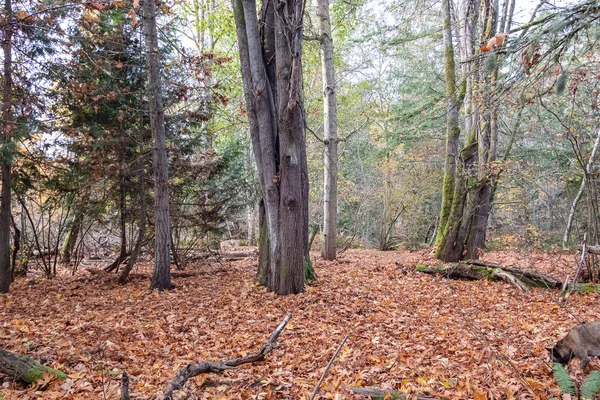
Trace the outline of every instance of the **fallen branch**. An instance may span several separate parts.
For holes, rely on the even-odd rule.
[[[194,364],[190,364],[178,370],[175,377],[163,394],[165,400],[172,400],[173,394],[176,390],[181,390],[189,379],[198,375],[212,372],[217,373],[221,373],[227,370],[233,369],[243,364],[263,361],[266,355],[272,351],[276,346],[277,339],[291,318],[292,314],[290,312],[271,335],[263,347],[256,352],[247,356],[233,359],[221,362],[209,361],[205,361]]]
[[[29,384],[43,378],[44,373],[48,373],[64,381],[67,377],[63,372],[48,367],[36,361],[32,358],[28,356],[14,353],[0,349],[0,372],[5,374],[18,381]]]
[[[464,263],[468,264],[493,268],[499,268],[514,275],[520,280],[525,281],[529,286],[533,286],[551,288],[560,288],[562,283],[551,276],[536,270],[516,267],[507,267],[500,264],[482,261],[483,260],[471,260]]]
[[[512,274],[500,268],[495,268],[492,270],[494,276],[499,278],[507,282],[512,284],[518,288],[524,291],[528,290],[527,286],[520,280],[518,279]]]
[[[600,246],[596,245],[589,245],[591,246],[586,246],[586,252],[592,254],[600,254]],[[581,245],[580,245],[577,247],[579,251],[583,250],[583,246]]]
[[[390,398],[400,400],[407,400],[409,395],[395,390],[390,390],[381,388],[373,387],[366,387],[346,386],[346,388],[355,394],[362,396],[373,398]],[[410,395],[410,399],[421,400],[443,400],[438,398],[426,396],[420,396]]]
[[[333,363],[333,362],[339,353],[344,344],[347,340],[348,339],[348,335],[346,335],[338,347],[336,351],[333,355],[325,369],[312,394],[309,400],[313,400],[318,392],[321,385],[327,373],[331,367]]]

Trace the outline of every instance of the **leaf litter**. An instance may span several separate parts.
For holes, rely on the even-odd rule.
[[[353,399],[347,386],[373,386],[452,399],[546,399],[559,394],[551,373],[546,347],[550,347],[580,321],[597,320],[598,293],[571,296],[567,308],[556,303],[557,291],[538,289],[522,292],[502,282],[452,280],[417,273],[415,264],[439,265],[430,252],[382,252],[364,249],[347,251],[338,261],[328,262],[312,255],[319,280],[300,295],[280,297],[255,284],[256,259],[249,258],[220,266],[194,265],[186,269],[195,275],[173,279],[176,289],[165,293],[149,292],[148,278],[137,277],[125,286],[106,281],[106,276],[91,276],[84,272],[75,277],[60,276],[51,280],[36,277],[17,280],[9,295],[0,296],[0,336],[2,348],[34,357],[70,375],[65,382],[48,379],[32,387],[23,387],[5,378],[1,390],[5,399],[118,399],[121,372],[129,373],[132,399],[153,399],[164,390],[180,366],[204,360],[222,360],[246,355],[258,349],[288,312],[294,315],[279,339],[279,345],[264,362],[243,366],[220,375],[210,374],[191,379],[179,396],[184,399],[308,399],[334,351],[345,335],[350,336],[325,378],[317,399]],[[567,253],[497,251],[485,255],[487,261],[541,270],[561,280],[576,269],[575,255]],[[575,362],[568,369],[579,380],[584,379]],[[149,276],[151,265],[141,265],[137,270]],[[591,367],[600,367],[596,360]]]

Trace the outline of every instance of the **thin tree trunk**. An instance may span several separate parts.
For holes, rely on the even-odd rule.
[[[317,0],[317,12],[320,22],[320,43],[323,81],[324,107],[324,142],[325,146],[324,159],[324,199],[323,240],[322,255],[325,260],[334,260],[336,256],[337,218],[337,179],[338,161],[337,110],[336,90],[333,49],[329,8],[329,0]]]
[[[118,255],[115,261],[103,269],[107,272],[111,272],[116,270],[117,274],[121,264],[125,261],[128,256],[127,247],[126,222],[126,203],[125,188],[124,179],[122,175],[121,177],[119,201],[119,216],[120,238],[120,250]]]
[[[138,230],[138,235],[136,243],[127,264],[119,276],[118,283],[125,284],[131,271],[135,265],[139,256],[144,241],[146,229],[147,210],[145,188],[145,176],[143,167],[141,167],[139,174],[139,185],[140,207],[140,212]]]
[[[84,215],[82,211],[78,211],[73,220],[65,238],[63,244],[61,251],[62,258],[62,262],[66,264],[71,264],[71,255],[77,242],[77,241],[83,220]]]
[[[454,197],[456,176],[456,165],[458,154],[458,143],[460,132],[460,128],[458,122],[458,115],[456,77],[452,32],[451,9],[450,0],[443,0],[442,5],[443,29],[443,37],[445,61],[446,91],[447,98],[446,115],[446,154],[442,192],[442,204],[440,213],[439,224],[440,228],[437,236],[436,243],[439,247],[443,241],[443,237],[451,211]]]
[[[13,228],[14,233],[13,238],[13,246],[11,260],[11,274],[13,278],[15,277],[17,257],[21,247],[21,232],[15,223],[14,218],[11,213],[11,224]],[[22,270],[18,273],[25,273],[27,270]]]
[[[11,160],[7,157],[7,153],[11,150],[7,148],[1,161],[2,187],[0,197],[0,293],[7,293],[13,278],[10,260],[10,228],[11,206]],[[4,57],[2,119],[3,137],[0,143],[6,146],[11,142],[12,138],[13,125],[12,108],[12,49],[13,17],[11,0],[5,0],[4,5],[5,19],[4,28],[3,55]]]
[[[169,206],[168,173],[168,161],[166,147],[166,138],[160,70],[160,59],[154,1],[150,0],[143,0],[143,24],[146,47],[146,56],[148,71],[148,84],[150,111],[150,119],[153,136],[153,156],[155,208],[155,252],[153,276],[150,284],[151,289],[166,290],[172,289],[170,270],[170,229]]]
[[[579,202],[580,201],[586,186],[587,181],[587,177],[592,171],[592,166],[595,159],[598,148],[600,144],[600,131],[599,129],[592,151],[585,168],[582,180],[579,190],[572,204],[569,215],[568,219],[567,224],[563,238],[563,247],[567,244],[571,231],[575,213]]]
[[[254,246],[255,233],[256,221],[256,212],[257,206],[253,203],[252,205],[248,205],[247,216],[247,246]]]

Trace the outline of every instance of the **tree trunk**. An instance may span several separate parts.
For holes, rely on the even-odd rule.
[[[119,276],[118,283],[125,284],[131,271],[135,265],[139,256],[145,236],[146,230],[147,208],[146,204],[145,183],[145,178],[144,169],[142,165],[139,174],[139,185],[140,207],[140,211],[137,241],[129,259],[127,264]]]
[[[13,238],[13,246],[11,260],[11,274],[14,279],[16,270],[16,265],[18,254],[21,248],[21,230],[17,226],[12,215],[11,216],[11,224],[13,228],[14,233]],[[27,272],[24,268],[17,272],[20,274],[24,274]]]
[[[485,247],[487,228],[492,205],[492,189],[495,174],[490,167],[496,160],[497,156],[498,128],[497,124],[498,112],[498,104],[494,96],[498,75],[498,65],[503,61],[495,52],[491,52],[486,56],[495,58],[495,65],[492,71],[481,71],[480,76],[482,80],[483,96],[482,118],[480,124],[478,142],[479,146],[478,157],[479,155],[478,172],[479,189],[477,195],[477,201],[473,214],[470,229],[465,246],[464,258],[477,259]],[[486,1],[488,17],[484,20],[485,26],[483,41],[486,41],[495,36],[498,29],[498,20],[499,0]],[[480,65],[481,69],[486,69],[486,65]],[[502,19],[506,20],[506,15],[502,15]]]
[[[456,77],[452,32],[451,9],[450,0],[442,0],[442,6],[443,28],[443,37],[445,61],[446,92],[447,96],[446,117],[446,154],[442,192],[442,204],[440,214],[439,223],[440,227],[436,241],[436,245],[440,246],[443,241],[443,237],[451,211],[454,197],[456,176],[456,165],[458,154],[458,142],[460,133],[460,129],[458,121],[458,115]]]
[[[68,377],[63,372],[45,366],[39,363],[28,356],[12,353],[8,351],[0,349],[0,372],[7,375],[20,382],[29,384],[34,383],[38,380],[42,379],[45,372],[53,375],[62,380],[66,379]]]
[[[252,205],[248,205],[247,216],[247,246],[254,246],[256,221],[256,212],[257,206],[253,203]]]
[[[61,254],[63,263],[67,264],[71,264],[71,255],[77,242],[78,236],[81,229],[81,225],[83,221],[84,212],[78,211],[73,220],[65,238],[62,245]]]
[[[166,145],[166,138],[160,70],[160,63],[155,8],[153,0],[143,0],[143,24],[146,47],[146,56],[148,71],[148,93],[150,108],[150,119],[154,145],[153,150],[155,225],[155,248],[154,269],[150,289],[167,290],[172,289],[170,270],[170,229],[169,206],[168,173],[168,163]]]
[[[320,22],[320,43],[322,67],[324,103],[324,142],[325,146],[324,157],[324,206],[322,255],[325,260],[334,260],[336,256],[337,220],[337,181],[338,159],[337,114],[336,86],[335,79],[334,60],[329,8],[329,0],[317,0],[317,12]]]
[[[114,262],[103,269],[107,272],[118,271],[120,266],[126,259],[129,255],[127,251],[126,221],[126,200],[124,179],[121,175],[120,191],[119,200],[119,216],[120,238],[120,249],[119,254]]]
[[[2,186],[0,196],[0,293],[7,293],[12,280],[12,272],[10,260],[10,228],[11,206],[11,182],[12,178],[11,174],[12,152],[10,146],[12,139],[13,126],[12,107],[12,49],[13,17],[11,0],[5,0],[4,4],[5,18],[4,28],[3,53],[4,58],[3,83],[2,123],[3,137],[0,143],[4,148],[2,154],[1,161],[1,171],[2,177],[1,182]]]
[[[301,85],[301,49],[303,2],[299,0],[290,0],[285,3],[276,3],[272,0],[263,2],[262,19],[264,25],[259,28],[255,0],[234,0],[233,4],[239,47],[241,68],[250,129],[263,198],[260,222],[259,265],[258,281],[280,295],[298,293],[304,290],[304,267],[308,252],[308,181],[304,127],[304,116],[299,104]]]

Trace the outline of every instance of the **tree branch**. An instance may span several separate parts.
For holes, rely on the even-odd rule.
[[[174,379],[168,386],[163,395],[165,400],[169,400],[173,398],[173,393],[177,390],[181,390],[189,379],[198,375],[212,372],[217,373],[221,373],[227,370],[233,369],[243,364],[256,362],[264,360],[266,355],[272,351],[276,346],[277,340],[293,314],[289,313],[272,334],[264,345],[256,352],[247,356],[233,359],[221,362],[209,361],[204,361],[194,364],[190,364],[178,370]]]

